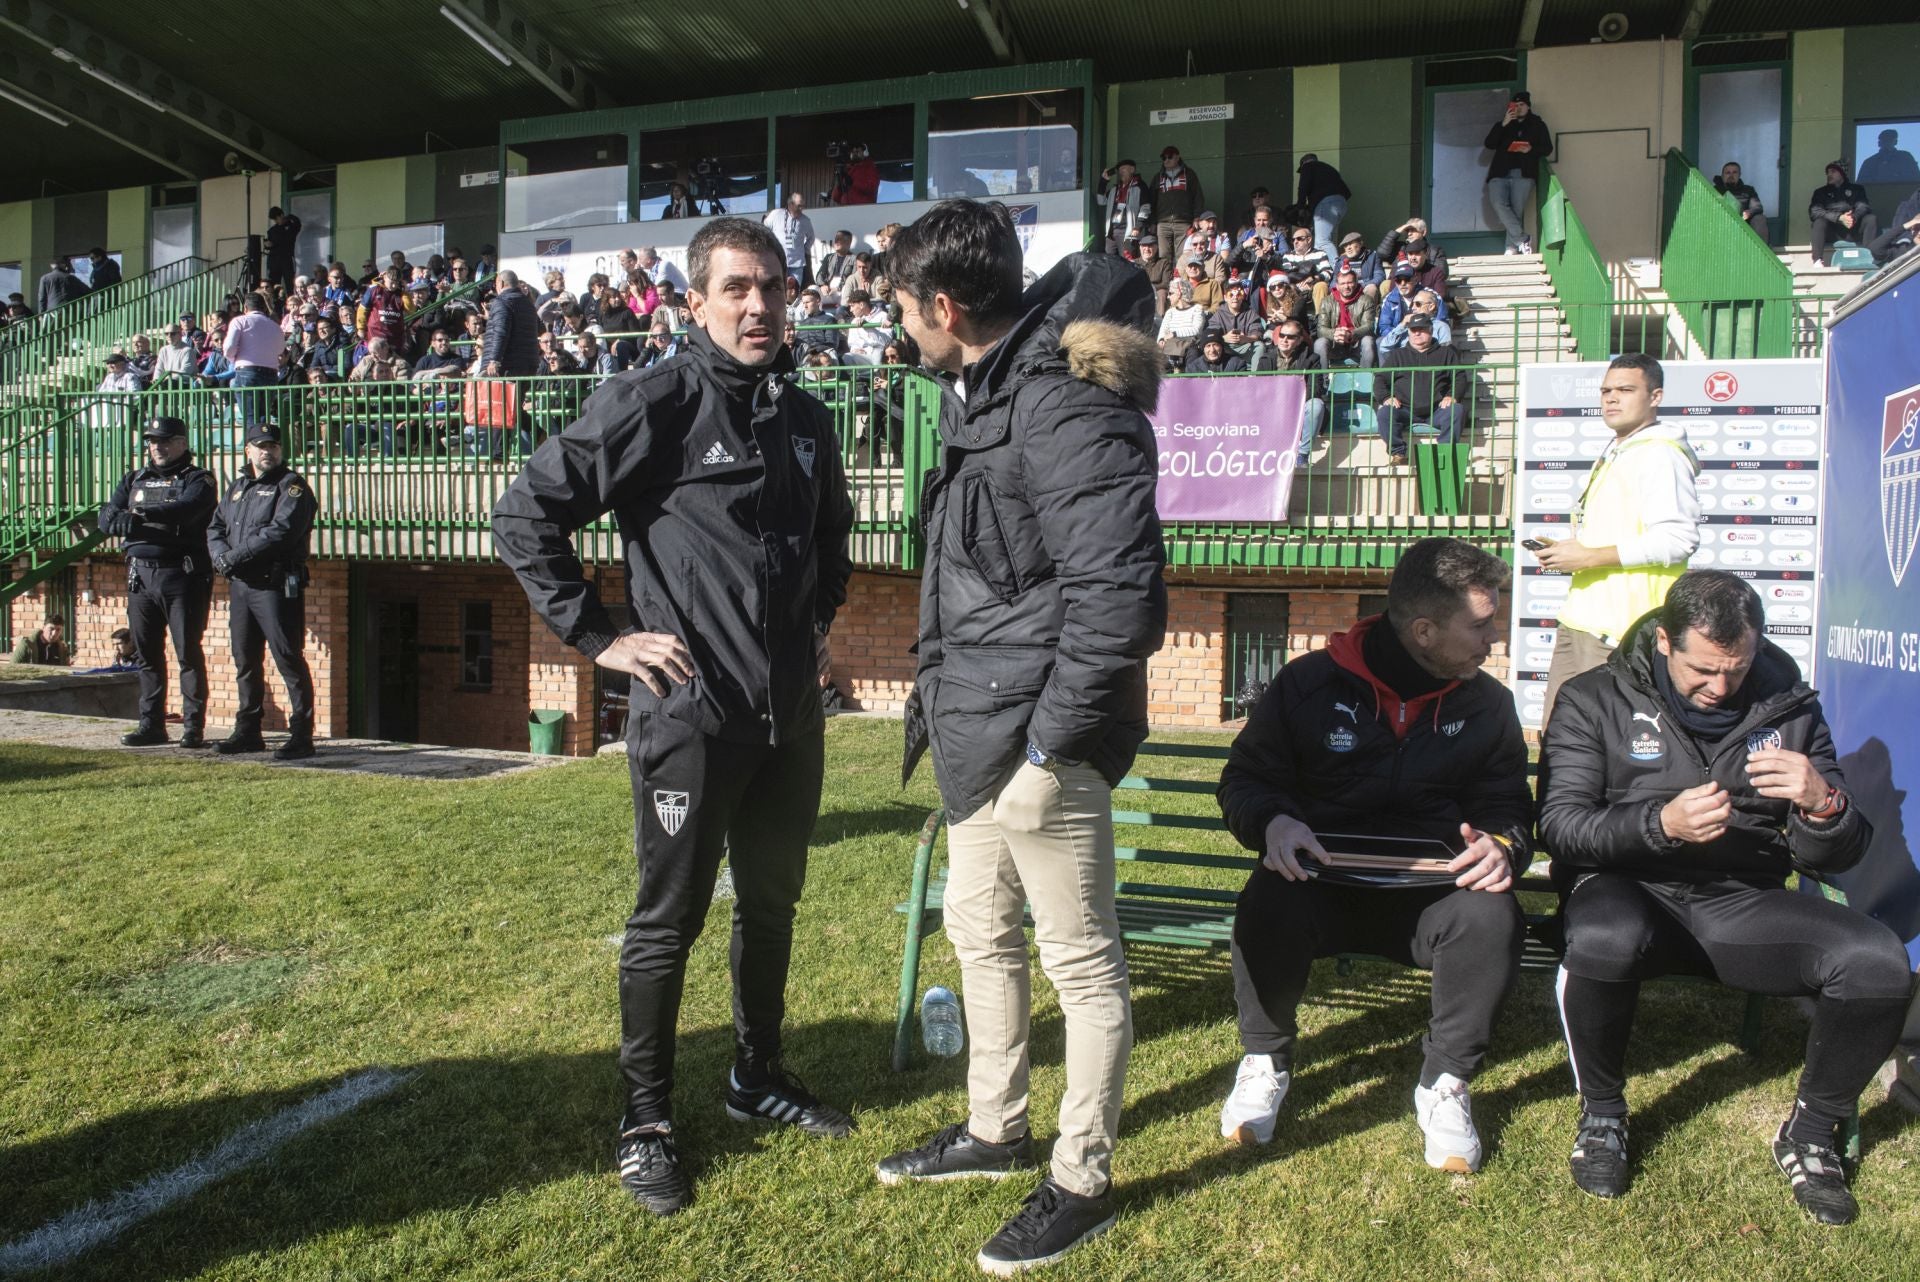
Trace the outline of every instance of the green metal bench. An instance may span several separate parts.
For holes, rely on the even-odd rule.
[[[1148,865],[1196,870],[1194,877],[1178,884],[1130,880],[1118,883],[1116,908],[1123,940],[1127,943],[1206,949],[1228,949],[1239,891],[1258,861],[1234,843],[1237,853],[1115,844],[1122,875]],[[927,935],[943,927],[947,868],[934,869],[934,856],[945,813],[937,809],[930,814],[918,837],[909,899],[895,908],[906,918],[905,945],[898,996],[892,1066],[897,1073],[908,1066],[922,943]],[[1183,779],[1143,772],[1129,775],[1115,788],[1112,816],[1115,826],[1225,834],[1225,822],[1213,807],[1200,816],[1156,808],[1151,796],[1212,795],[1217,787],[1218,769],[1205,779]],[[1536,906],[1525,911],[1527,929],[1521,960],[1522,971],[1557,972],[1564,944],[1557,919],[1560,901],[1541,861],[1517,882],[1516,890]],[[1226,764],[1230,746],[1178,744],[1150,740],[1139,750],[1141,759],[1194,759]],[[1763,997],[1749,993],[1736,1042],[1749,1055],[1757,1050],[1761,1029]],[[1857,1108],[1841,1134],[1846,1158],[1857,1163],[1859,1151]],[[1349,976],[1357,960],[1379,960],[1358,955],[1336,957],[1338,973]],[[1846,900],[1839,890],[1822,884],[1822,894],[1840,903]]]

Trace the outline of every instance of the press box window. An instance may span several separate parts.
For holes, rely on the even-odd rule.
[[[690,216],[765,214],[769,207],[766,123],[764,119],[643,133],[640,140],[640,221],[652,221],[672,216],[674,195],[683,195],[693,208]]]
[[[603,135],[509,146],[506,152],[505,198],[506,231],[532,231],[625,222],[628,217],[628,144],[624,135]]]
[[[930,105],[928,146],[929,198],[996,197],[1079,189],[1081,182],[1082,93],[1075,89],[1011,94],[937,102]]]
[[[781,183],[779,198],[783,203],[788,193],[799,191],[810,207],[826,205],[853,161],[851,150],[863,144],[877,171],[878,186],[872,201],[844,200],[843,204],[904,202],[914,200],[914,110],[909,104],[862,111],[779,118],[776,125],[776,157]]]
[[[467,690],[490,690],[493,683],[493,639],[491,602],[468,602],[461,605],[462,642],[461,647],[461,688]]]

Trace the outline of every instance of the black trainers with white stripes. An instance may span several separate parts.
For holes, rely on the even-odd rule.
[[[1772,1144],[1772,1153],[1777,1166],[1790,1180],[1795,1201],[1819,1223],[1834,1226],[1850,1225],[1858,1216],[1858,1204],[1849,1188],[1841,1159],[1832,1147],[1795,1141],[1789,1136],[1784,1123]]]
[[[911,1181],[945,1181],[976,1178],[996,1179],[1037,1166],[1030,1134],[1001,1145],[975,1138],[964,1122],[945,1127],[920,1146],[890,1155],[876,1165],[876,1176],[882,1184],[891,1186]]]
[[[737,1069],[730,1072],[725,1111],[734,1121],[794,1125],[810,1134],[830,1138],[844,1138],[857,1127],[850,1115],[823,1103],[779,1063],[769,1067],[765,1081],[749,1086],[741,1086]]]
[[[682,1166],[674,1143],[669,1122],[661,1121],[621,1129],[617,1145],[616,1156],[621,1185],[636,1202],[655,1215],[668,1216],[688,1206],[692,1200],[692,1186]]]
[[[1570,1171],[1577,1186],[1591,1195],[1608,1199],[1620,1197],[1627,1191],[1629,1181],[1627,1118],[1595,1115],[1582,1111],[1575,1146],[1569,1160]]]

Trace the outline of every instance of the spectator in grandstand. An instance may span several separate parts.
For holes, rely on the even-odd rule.
[[[1302,158],[1298,168],[1298,190],[1296,203],[1308,211],[1312,222],[1313,244],[1329,261],[1337,255],[1335,237],[1344,218],[1351,192],[1336,168],[1319,160],[1316,154],[1309,153]]]
[[[129,363],[132,370],[149,384],[153,379],[156,362],[150,339],[145,332],[135,333],[130,342]]]
[[[495,245],[488,243],[482,245],[481,253],[474,266],[474,270],[476,279],[487,280],[495,277],[497,265]]]
[[[1680,575],[1657,606],[1632,623],[1607,663],[1566,683],[1541,758],[1538,830],[1562,898],[1566,948],[1556,989],[1581,1112],[1569,1168],[1577,1187],[1606,1199],[1625,1194],[1629,1178],[1626,1056],[1641,982],[1671,973],[1706,975],[1737,990],[1807,1000],[1811,1018],[1802,1070],[1790,1110],[1771,1141],[1771,1155],[1800,1206],[1822,1225],[1847,1225],[1859,1214],[1836,1136],[1901,1036],[1913,977],[1898,934],[1863,913],[1805,891],[1859,864],[1873,838],[1873,826],[1851,800],[1821,707],[1795,660],[1766,638],[1763,602],[1750,583],[1725,570],[1693,570]]]
[[[180,322],[176,321],[167,329],[167,341],[155,358],[153,376],[156,382],[172,379],[189,379],[195,371],[196,357],[187,332]]]
[[[1326,297],[1333,274],[1332,258],[1314,245],[1312,230],[1306,227],[1295,227],[1291,232],[1288,252],[1281,255],[1279,267],[1297,287],[1310,293],[1316,306]]]
[[[539,368],[539,347],[537,339],[541,326],[532,301],[523,290],[516,273],[501,270],[496,276],[495,294],[489,306],[482,357],[482,372],[489,377],[508,377],[534,374]]]
[[[1435,343],[1439,345],[1451,345],[1452,329],[1443,314],[1443,305],[1438,295],[1428,289],[1418,289],[1413,296],[1401,320],[1386,334],[1380,337],[1377,350],[1381,356],[1408,344],[1410,332],[1408,323],[1414,315],[1424,315],[1429,319]]]
[[[1438,444],[1455,442],[1467,424],[1467,404],[1458,398],[1462,392],[1470,396],[1470,375],[1457,367],[1463,362],[1454,348],[1435,343],[1431,318],[1416,313],[1408,320],[1409,342],[1380,360],[1375,380],[1375,401],[1379,435],[1388,448],[1391,466],[1404,466],[1408,460],[1408,440],[1412,425],[1431,426]]]
[[[12,652],[11,662],[15,664],[47,666],[68,666],[71,661],[70,653],[63,639],[64,617],[58,613],[48,613],[40,628],[22,636]]]
[[[846,146],[846,164],[837,171],[835,183],[829,193],[829,204],[837,206],[872,205],[876,203],[881,179],[876,163],[871,158],[867,142],[853,142]]]
[[[1241,359],[1244,368],[1250,368],[1258,347],[1265,337],[1266,327],[1257,310],[1249,301],[1250,291],[1245,281],[1235,280],[1226,285],[1226,300],[1209,316],[1205,329],[1206,333],[1221,335],[1231,354]]]
[[[330,307],[337,308],[344,304],[350,305],[358,303],[359,290],[348,277],[343,266],[336,263],[329,269],[326,286],[323,290],[323,298]]]
[[[1875,238],[1868,247],[1876,265],[1884,265],[1912,250],[1920,233],[1920,188],[1897,207],[1888,230]]]
[[[407,380],[410,371],[407,360],[396,353],[392,345],[385,338],[376,338],[369,341],[367,355],[357,363],[348,375],[347,382],[390,382]]]
[[[37,313],[44,315],[66,304],[85,296],[89,291],[88,287],[73,270],[70,258],[64,254],[51,258],[48,272],[41,277],[38,283]]]
[[[1877,183],[1900,183],[1920,181],[1920,167],[1912,153],[1898,148],[1898,131],[1889,127],[1880,131],[1877,137],[1877,152],[1860,163],[1856,180],[1862,184]]]
[[[546,289],[535,300],[536,312],[542,324],[557,335],[563,327],[565,308],[578,306],[578,300],[572,292],[566,289],[564,274],[559,271],[548,271],[543,278]]]
[[[1183,369],[1190,346],[1203,330],[1208,313],[1196,304],[1190,281],[1175,278],[1167,285],[1167,305],[1160,317],[1157,335],[1159,349],[1169,369]]]
[[[651,317],[659,305],[659,292],[654,283],[643,270],[635,269],[627,276],[626,297],[628,309],[638,318]]]
[[[1160,256],[1157,233],[1150,228],[1138,237],[1136,249],[1137,253],[1136,263],[1146,276],[1154,292],[1156,314],[1163,313],[1166,306],[1166,286],[1175,277],[1171,261]]]
[[[147,385],[147,381],[132,365],[126,353],[114,351],[105,358],[105,373],[96,390],[102,392],[124,393],[142,391]]]
[[[1102,171],[1099,195],[1102,206],[1106,251],[1115,254],[1125,254],[1137,245],[1143,232],[1152,229],[1152,195],[1138,176],[1137,167],[1133,159],[1123,159],[1114,166]]]
[[[1399,263],[1391,270],[1390,287],[1381,298],[1375,327],[1376,335],[1383,338],[1401,324],[1411,313],[1413,296],[1418,292],[1417,273],[1409,263]]]
[[[691,313],[686,297],[678,291],[671,281],[662,279],[658,284],[659,299],[655,315],[665,314],[675,333],[683,333],[691,322]],[[876,279],[876,288],[880,282]]]
[[[845,354],[849,362],[868,364],[879,362],[887,348],[894,345],[890,336],[891,326],[888,320],[873,309],[871,297],[863,291],[855,291],[849,295],[847,308],[852,327],[845,332]]]
[[[1549,158],[1553,150],[1552,133],[1543,120],[1532,113],[1530,93],[1522,89],[1513,93],[1501,120],[1490,129],[1483,146],[1492,152],[1486,181],[1489,199],[1505,231],[1505,253],[1532,253],[1533,247],[1525,229],[1525,220],[1541,162]]]
[[[1301,372],[1305,378],[1302,426],[1296,461],[1299,466],[1305,466],[1326,421],[1327,409],[1327,380],[1322,372],[1326,369],[1326,361],[1308,344],[1306,327],[1298,320],[1286,319],[1274,328],[1274,369],[1283,372]]]
[[[403,350],[408,344],[406,295],[401,285],[402,274],[398,268],[389,267],[382,272],[377,282],[365,291],[358,311],[359,333],[364,341],[369,342],[375,338],[384,338],[396,349]]]
[[[848,230],[838,230],[834,235],[831,248],[823,257],[817,269],[817,283],[822,292],[823,300],[832,305],[844,305],[847,294],[847,282],[854,272],[856,261],[852,248],[852,236]]]
[[[290,289],[295,275],[295,257],[297,242],[303,226],[300,219],[277,205],[268,210],[268,226],[265,233],[265,269],[267,281],[283,289]]]
[[[1196,255],[1190,254],[1181,259],[1183,281],[1187,284],[1194,300],[1204,314],[1210,314],[1224,298],[1224,272],[1217,277],[1209,272],[1207,260]],[[1218,265],[1219,260],[1217,255],[1214,261]]]
[[[699,209],[691,197],[689,189],[685,183],[676,180],[669,183],[668,200],[659,215],[659,219],[665,220],[691,218],[699,216]]]
[[[1448,268],[1433,259],[1431,243],[1425,236],[1412,238],[1405,243],[1401,264],[1413,269],[1416,289],[1423,288],[1432,290],[1438,295],[1444,295],[1447,288]]]
[[[436,378],[458,378],[464,376],[472,359],[452,347],[450,333],[443,327],[433,330],[428,349],[414,364],[413,376],[417,379],[424,375]]]
[[[1762,201],[1756,189],[1742,181],[1742,168],[1737,162],[1727,161],[1714,181],[1716,190],[1731,198],[1741,217],[1763,241],[1768,240],[1769,228]]]
[[[898,221],[884,225],[874,236],[875,251],[872,262],[872,268],[876,278],[886,273],[886,259],[894,241],[904,228]]]
[[[1193,256],[1203,261],[1208,277],[1223,282],[1228,273],[1229,261],[1234,247],[1232,238],[1220,229],[1217,215],[1212,210],[1203,211],[1182,243],[1182,257]]]
[[[1219,1121],[1222,1137],[1247,1145],[1271,1142],[1297,1057],[1297,1011],[1315,959],[1351,953],[1377,954],[1432,971],[1431,1012],[1413,1104],[1429,1167],[1461,1174],[1479,1170],[1484,1151],[1472,1117],[1469,1083],[1484,1062],[1500,1004],[1517,975],[1526,925],[1512,886],[1531,861],[1532,804],[1526,777],[1527,749],[1510,693],[1483,668],[1504,625],[1500,599],[1511,573],[1500,559],[1459,539],[1421,539],[1403,553],[1388,584],[1386,609],[1282,667],[1234,743],[1216,794],[1230,833],[1261,858],[1239,899],[1232,940],[1235,1001],[1244,1056]],[[1386,873],[1357,877],[1335,861],[1344,848],[1330,834],[1395,840],[1447,861],[1445,877],[1394,884]]]
[[[1284,272],[1276,269],[1267,274],[1266,287],[1260,294],[1259,303],[1262,318],[1270,330],[1286,319],[1296,320],[1305,328],[1310,328],[1316,323],[1311,294],[1297,288]]]
[[[1171,261],[1177,259],[1181,245],[1199,213],[1206,208],[1199,177],[1183,163],[1179,149],[1173,145],[1163,148],[1160,169],[1153,182],[1152,203],[1160,256]]]
[[[1427,260],[1429,264],[1447,270],[1447,257],[1443,249],[1429,234],[1427,221],[1418,217],[1413,217],[1385,234],[1376,247],[1376,253],[1386,271],[1390,272],[1393,266],[1404,260],[1406,243],[1416,239],[1428,241]]]
[[[811,283],[811,249],[815,238],[813,226],[805,211],[805,199],[802,193],[795,191],[789,194],[783,207],[767,215],[764,221],[781,243],[788,275],[803,286]]]
[[[1319,306],[1316,317],[1318,333],[1312,348],[1325,369],[1352,362],[1363,368],[1373,367],[1376,357],[1376,345],[1373,327],[1375,303],[1364,291],[1355,272],[1344,267],[1337,276],[1334,288]]]
[[[90,268],[88,286],[90,292],[104,290],[121,283],[122,273],[120,265],[111,258],[102,247],[94,247],[89,252]]]
[[[1382,286],[1386,278],[1385,268],[1379,255],[1367,248],[1364,236],[1360,232],[1350,231],[1341,238],[1339,256],[1335,261],[1336,270],[1353,270],[1365,292],[1377,301]]]
[[[654,246],[640,246],[637,252],[637,266],[657,285],[671,285],[683,292],[687,286],[686,277],[679,267],[659,257]]]
[[[617,357],[600,343],[599,337],[590,331],[581,336],[575,351],[575,357],[578,368],[577,372],[583,375],[606,376],[621,372],[622,367]]]
[[[664,316],[656,314],[646,342],[642,347],[634,362],[634,368],[645,368],[679,354],[681,347],[673,329]],[[793,350],[798,357],[791,325],[787,327],[786,343]]]
[[[1274,206],[1269,189],[1262,185],[1257,185],[1249,191],[1248,204],[1239,217],[1235,225],[1236,240],[1244,239],[1244,233],[1254,225],[1254,215],[1256,210],[1264,206],[1272,210]]]
[[[1843,161],[1835,161],[1826,166],[1826,185],[1816,190],[1810,199],[1809,216],[1811,223],[1811,257],[1824,266],[1831,262],[1831,243],[1844,238],[1858,245],[1867,245],[1878,236],[1878,222],[1872,211],[1866,191],[1857,183],[1846,181],[1847,168]]]
[[[5,324],[17,324],[31,319],[34,314],[25,301],[23,295],[16,293],[9,295],[3,318]]]
[[[1544,568],[1573,578],[1561,604],[1544,705],[1545,724],[1550,724],[1559,690],[1568,679],[1603,664],[1638,618],[1660,605],[1701,543],[1702,506],[1697,479],[1700,469],[1682,424],[1662,422],[1657,413],[1664,396],[1664,370],[1658,361],[1642,353],[1617,357],[1607,369],[1599,389],[1601,417],[1614,436],[1588,476],[1568,539],[1547,542],[1532,553]]]
[[[1229,261],[1230,265],[1256,289],[1271,271],[1279,268],[1279,254],[1285,250],[1284,231],[1274,226],[1272,210],[1265,205],[1253,210],[1253,223],[1242,235]]]
[[[1203,373],[1220,374],[1246,372],[1248,368],[1246,360],[1231,350],[1220,333],[1208,330],[1195,348],[1189,350],[1184,363],[1184,372],[1191,374]]]

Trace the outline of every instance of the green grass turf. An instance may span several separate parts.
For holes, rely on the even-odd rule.
[[[677,1120],[699,1184],[695,1208],[661,1223],[627,1205],[610,1169],[617,1091],[614,945],[633,892],[627,774],[617,759],[487,781],[427,783],[0,745],[0,807],[10,829],[0,875],[0,1242],[183,1161],[237,1129],[376,1063],[413,1074],[395,1094],[297,1139],[268,1164],[226,1179],[56,1274],[77,1279],[965,1278],[976,1249],[1018,1205],[1030,1182],[881,1189],[870,1176],[874,1160],[965,1114],[961,1060],[888,1071],[911,839],[933,798],[925,773],[900,790],[896,723],[846,719],[831,723],[828,785],[799,922],[789,1017],[789,1061],[823,1096],[856,1109],[862,1129],[842,1144],[734,1126],[720,1106],[730,1042],[724,904],[694,951],[682,1024]],[[1217,1139],[1217,1109],[1239,1059],[1224,955],[1134,952],[1137,1036],[1116,1173],[1123,1214],[1114,1232],[1048,1275],[1056,1278],[1655,1279],[1912,1278],[1920,1273],[1920,1127],[1870,1092],[1859,1226],[1822,1231],[1793,1206],[1765,1145],[1791,1100],[1805,1026],[1787,1003],[1772,1003],[1756,1060],[1731,1047],[1741,999],[1705,984],[1649,985],[1640,1016],[1631,1089],[1639,1167],[1632,1194],[1613,1204],[1585,1198],[1565,1175],[1575,1109],[1545,977],[1525,976],[1509,1004],[1475,1107],[1492,1153],[1477,1179],[1428,1171],[1408,1107],[1427,995],[1423,976],[1385,966],[1320,970],[1308,998],[1302,1064],[1273,1147],[1233,1150]],[[1061,1089],[1061,1020],[1048,988],[1036,983],[1034,1127],[1048,1142]],[[929,942],[921,985],[959,979],[942,935]]]

